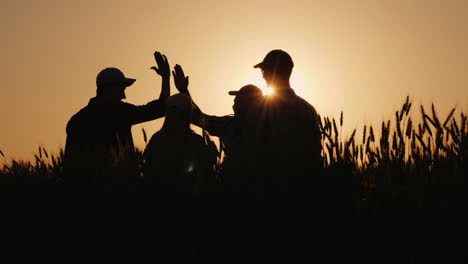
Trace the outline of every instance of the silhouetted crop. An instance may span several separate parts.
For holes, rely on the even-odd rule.
[[[454,231],[462,226],[461,208],[466,206],[465,190],[467,182],[468,128],[467,115],[453,108],[445,118],[441,118],[433,104],[428,112],[422,104],[415,110],[408,96],[401,108],[395,111],[393,119],[382,121],[380,125],[365,124],[362,129],[356,128],[348,135],[343,135],[344,113],[340,113],[339,121],[332,117],[320,117],[320,128],[322,132],[322,155],[323,175],[328,179],[327,186],[319,186],[325,194],[321,196],[321,208],[334,208],[321,212],[335,222],[328,223],[328,230],[343,226],[341,221],[353,221],[348,225],[353,231],[359,261],[364,258],[359,255],[373,252],[379,257],[367,260],[371,263],[379,262],[383,258],[398,256],[407,260],[428,254],[442,246],[436,236],[451,226]],[[50,153],[40,145],[32,161],[12,161],[7,163],[6,154],[0,150],[0,154],[6,162],[0,170],[0,198],[8,203],[5,219],[22,223],[28,219],[41,219],[49,224],[46,232],[53,233],[51,243],[62,246],[60,237],[65,237],[72,225],[67,222],[61,212],[68,207],[66,196],[67,190],[63,174],[63,149],[57,154]],[[202,131],[204,143],[211,148],[218,161],[214,169],[218,174],[223,155],[223,146],[217,147],[207,133]],[[332,213],[349,208],[353,218],[333,218]],[[135,149],[139,170],[143,166],[142,149]],[[140,199],[134,198],[134,208],[142,208]],[[138,197],[141,185],[135,185],[134,195]],[[446,220],[442,216],[449,213],[454,217]],[[144,141],[147,142],[146,130],[142,130]],[[343,248],[334,248],[330,251],[343,252]],[[424,232],[429,233],[432,238],[425,237]],[[445,226],[443,231],[437,225]],[[410,245],[408,241],[413,241],[415,245]],[[335,236],[328,239],[341,239]],[[454,208],[451,212],[446,208]],[[336,200],[334,196],[342,197]],[[137,175],[142,176],[141,170]]]

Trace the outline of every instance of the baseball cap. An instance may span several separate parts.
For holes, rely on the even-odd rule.
[[[229,91],[228,95],[232,95],[236,96],[240,95],[257,96],[262,96],[263,94],[261,90],[256,86],[251,84],[249,84],[240,88],[239,90],[235,91]]]
[[[279,49],[274,49],[276,50],[271,50],[265,57],[262,62],[259,63],[253,66],[255,68],[267,69],[271,69],[282,70],[291,71],[294,65],[294,64],[291,57],[288,53],[284,51]]]
[[[96,85],[99,87],[104,87],[109,85],[122,84],[126,85],[127,87],[132,85],[136,80],[137,79],[133,79],[125,77],[123,73],[119,69],[110,67],[102,70],[97,76],[96,81]]]

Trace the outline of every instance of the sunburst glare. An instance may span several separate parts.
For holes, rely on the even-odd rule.
[[[264,87],[266,88],[261,88],[262,91],[264,96],[270,96],[274,95],[274,89],[270,87]]]
[[[258,70],[253,70],[248,73],[246,78],[246,84],[253,84],[260,88],[265,96],[269,96],[274,95],[274,89],[271,87],[267,86],[265,81],[262,76],[261,72],[257,71]],[[304,88],[304,84],[303,80],[293,73],[291,77],[290,82],[291,86],[298,95],[302,97],[306,96],[306,93]]]
[[[273,89],[269,87],[267,87],[266,83],[261,74],[261,73],[256,70],[249,71],[246,78],[246,83],[244,84],[251,84],[255,85],[262,90],[263,94],[266,95],[272,95],[273,93]]]

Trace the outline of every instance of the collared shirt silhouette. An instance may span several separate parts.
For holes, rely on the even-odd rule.
[[[200,112],[199,117],[194,120],[194,123],[207,131],[210,135],[219,137],[223,145],[227,159],[234,152],[236,147],[241,143],[242,133],[242,127],[246,117],[249,107],[263,101],[263,93],[257,86],[250,84],[242,87],[237,91],[230,91],[229,94],[235,96],[233,105],[234,115],[217,116],[207,115]]]
[[[241,149],[241,163],[245,167],[244,174],[250,175],[252,182],[256,199],[280,206],[290,207],[292,202],[305,201],[306,197],[318,193],[311,188],[320,188],[316,182],[320,178],[321,158],[321,135],[318,115],[314,107],[296,94],[290,84],[290,78],[294,64],[289,54],[281,50],[272,50],[265,57],[263,61],[255,65],[254,68],[260,68],[267,85],[273,89],[273,94],[265,97],[262,103],[255,105],[249,109],[246,123],[243,127]]]
[[[169,94],[169,82],[170,72],[166,57],[155,51],[155,58],[160,69],[153,67],[163,78],[161,93],[159,99],[151,101],[145,105],[139,106],[120,101],[126,98],[125,89],[134,83],[135,79],[127,78],[118,68],[107,68],[101,71],[96,77],[97,95],[89,101],[88,105],[71,117],[66,128],[67,135],[65,151],[66,161],[74,167],[78,166],[92,168],[108,167],[135,166],[134,153],[134,146],[131,131],[133,125],[163,117],[164,113],[164,100]]]
[[[144,160],[143,171],[145,185],[148,191],[146,201],[150,210],[148,217],[155,217],[154,222],[160,222],[160,230],[165,230],[154,235],[160,245],[157,249],[164,258],[173,257],[174,261],[184,263],[183,259],[187,257],[187,253],[197,249],[202,241],[199,235],[200,229],[203,224],[201,220],[202,212],[211,201],[215,185],[215,167],[217,160],[217,151],[213,143],[206,142],[204,138],[190,129],[191,111],[191,100],[188,95],[179,93],[171,96],[166,100],[166,114],[163,127],[152,136],[145,149],[143,156]],[[178,247],[177,255],[171,256],[175,250],[174,246]]]
[[[144,154],[144,174],[145,182],[149,185],[159,185],[159,187],[165,188],[164,192],[169,193],[183,192],[190,195],[202,192],[207,187],[211,184],[214,171],[214,166],[217,161],[217,150],[212,142],[205,142],[205,139],[193,132],[190,128],[192,109],[192,102],[187,89],[188,85],[188,77],[185,76],[180,65],[175,65],[173,75],[177,90],[181,93],[168,97],[166,107],[166,117],[162,128],[152,136],[145,149]]]
[[[290,84],[290,78],[294,64],[289,54],[282,50],[272,50],[265,57],[263,61],[255,65],[254,68],[258,68],[262,70],[262,74],[268,86],[274,89],[273,95],[265,97],[264,102],[248,113],[254,116],[250,120],[254,120],[247,129],[251,136],[254,144],[259,147],[261,152],[269,157],[272,161],[285,162],[291,166],[304,168],[316,169],[320,167],[321,157],[321,137],[319,125],[319,117],[314,107],[305,100],[296,94]]]
[[[247,201],[239,208],[249,208],[239,210],[240,214],[244,214],[252,219],[251,223],[246,227],[256,248],[266,248],[272,254],[267,257],[268,261],[293,254],[296,249],[303,247],[304,242],[313,235],[309,233],[305,235],[305,228],[310,225],[314,225],[313,221],[305,216],[313,214],[313,210],[309,207],[317,200],[321,174],[321,138],[318,115],[313,106],[296,94],[290,84],[290,78],[294,64],[289,54],[282,50],[271,50],[262,61],[253,67],[260,68],[268,87],[273,88],[273,94],[265,97],[261,103],[249,109],[242,135],[241,154],[242,163],[244,168],[239,174],[249,178],[251,189],[247,195]],[[270,238],[277,238],[273,242]]]
[[[217,150],[212,148],[215,144],[207,145],[203,138],[191,130],[190,126],[192,111],[192,102],[187,90],[188,84],[188,77],[185,76],[180,65],[175,65],[173,75],[177,90],[181,93],[171,96],[167,99],[165,120],[162,128],[152,136],[145,149],[144,154],[144,174],[145,182],[149,185],[159,185],[158,188],[163,188],[165,193],[173,193],[181,192],[190,195],[202,192],[211,182],[217,157]]]
[[[164,116],[164,103],[160,100],[154,100],[143,106],[138,106],[123,102],[107,102],[96,97],[90,100],[87,106],[82,109],[69,120],[67,127],[67,141],[66,148],[68,154],[73,154],[74,151],[82,151],[89,152],[88,155],[93,153],[99,156],[109,164],[115,164],[127,157],[129,153],[133,152],[134,146],[131,131],[132,125],[159,118]]]

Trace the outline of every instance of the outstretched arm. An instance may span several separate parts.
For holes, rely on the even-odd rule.
[[[156,66],[151,67],[156,73],[162,77],[161,94],[160,92],[159,100],[163,101],[170,96],[170,73],[169,64],[166,56],[157,51],[154,53],[154,57],[157,64],[157,68]]]
[[[192,123],[200,127],[204,128],[205,120],[207,116],[207,115],[203,113],[196,103],[192,100]]]
[[[211,116],[204,113],[200,109],[192,99],[192,123],[197,126],[207,131],[210,135],[214,136],[223,137],[228,133],[232,126],[234,118],[232,115],[224,116]]]

